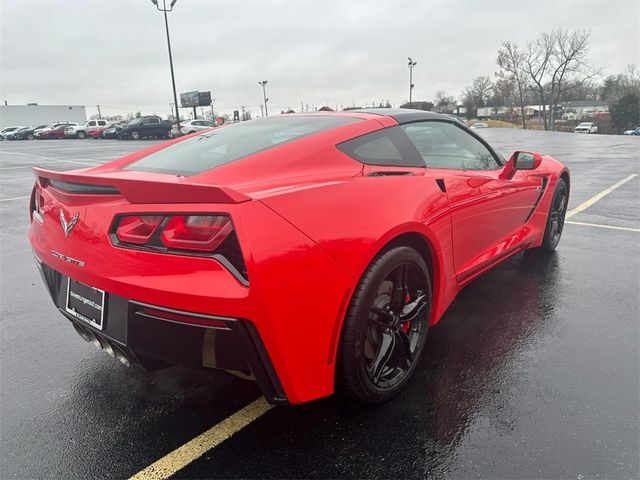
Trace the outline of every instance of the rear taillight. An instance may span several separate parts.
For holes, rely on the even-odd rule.
[[[137,245],[143,245],[149,242],[152,236],[159,226],[164,218],[163,216],[125,216],[120,219],[116,229],[116,234],[119,241]]]
[[[190,216],[172,216],[162,231],[161,238],[162,243],[169,248],[202,251],[215,251],[231,232],[233,227],[229,218],[222,216],[205,216],[194,215]]]
[[[164,253],[201,256],[205,256],[219,259],[242,283],[248,284],[248,278],[244,261],[231,219],[225,215],[125,215],[117,217],[111,230],[111,240],[117,246]]]

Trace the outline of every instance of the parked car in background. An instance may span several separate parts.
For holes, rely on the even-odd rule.
[[[574,132],[576,133],[580,133],[593,134],[597,133],[598,128],[594,123],[590,122],[583,122],[578,125],[575,128]]]
[[[23,127],[14,131],[7,135],[6,140],[32,140],[34,137],[34,132],[38,129],[43,129],[48,125],[44,124],[45,125],[29,126]]]
[[[204,130],[215,127],[215,123],[208,121],[200,119],[195,119],[180,123],[181,131],[180,133],[177,128],[177,124],[174,124],[171,130],[171,137],[177,137],[183,135],[189,134]]]
[[[34,137],[36,136],[38,132],[47,128],[48,128],[49,124],[38,125],[34,130]]]
[[[4,129],[0,130],[0,141],[4,140],[7,135],[12,132],[18,129],[23,128],[22,126],[11,126],[9,127],[5,127]]]
[[[629,135],[640,136],[640,127],[636,127],[635,129],[628,130],[623,133],[625,135]]]
[[[92,137],[90,138],[96,139],[105,138],[104,133],[106,130],[114,128],[117,125],[119,125],[123,122],[109,122],[105,125],[97,126],[87,128],[86,133],[87,137]],[[115,136],[111,138],[117,138]],[[115,129],[114,132],[115,134]]]
[[[59,123],[54,123],[41,130],[36,131],[33,137],[40,140],[43,139],[49,139],[53,138],[57,139],[61,139],[65,137],[65,129],[70,126],[74,126],[78,124],[74,122],[57,122]]]
[[[128,122],[118,122],[120,123],[115,123],[108,126],[104,129],[100,135],[100,138],[105,139],[115,139],[119,138],[119,130]]]
[[[28,131],[33,132],[34,127],[27,126],[23,127],[20,127],[5,134],[4,136],[4,140],[10,140],[25,139]]]
[[[122,125],[118,132],[118,138],[125,139],[132,139],[136,140],[147,137],[165,138],[169,136],[173,124],[169,121],[164,121],[158,116],[144,116],[131,120],[128,124]]]
[[[75,138],[82,139],[86,138],[88,129],[98,127],[104,127],[108,124],[107,120],[101,119],[88,120],[84,125],[78,125],[68,126],[65,130],[65,137],[70,138]]]
[[[472,124],[470,128],[475,129],[485,128],[489,128],[489,125],[486,123],[479,122]]]

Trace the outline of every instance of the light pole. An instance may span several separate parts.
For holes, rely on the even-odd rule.
[[[258,81],[259,85],[261,85],[263,90],[264,110],[264,115],[268,117],[268,113],[267,106],[268,99],[266,96],[266,88],[267,80],[263,80],[265,81]]]
[[[412,73],[414,66],[418,63],[414,61],[412,61],[411,57],[408,57],[408,65],[410,73],[409,94],[409,107],[411,110],[412,106],[412,91],[414,87],[414,85],[412,79]]]
[[[163,12],[164,16],[168,50],[171,74],[173,93],[175,107],[176,111],[177,131],[180,132],[180,128],[179,109],[177,100],[177,96],[175,84],[175,80],[173,64],[168,23],[167,13],[172,11],[175,4],[178,0],[171,0],[170,6],[167,10],[166,4],[166,0],[162,0],[162,8],[158,5],[158,0],[151,0],[154,5],[156,6],[157,10]]]

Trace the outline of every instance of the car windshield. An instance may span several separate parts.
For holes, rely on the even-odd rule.
[[[124,169],[183,175],[193,175],[290,141],[322,131],[359,121],[359,119],[350,117],[308,115],[310,116],[292,116],[272,117],[244,122],[212,130],[149,155],[128,165]]]
[[[143,118],[135,118],[130,121],[129,121],[128,125],[134,125],[139,123],[142,119]]]

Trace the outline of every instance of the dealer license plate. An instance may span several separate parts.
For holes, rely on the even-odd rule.
[[[105,300],[106,296],[104,291],[87,285],[72,279],[68,277],[68,284],[66,302],[66,311],[74,317],[87,323],[100,330],[103,329],[105,314]]]

